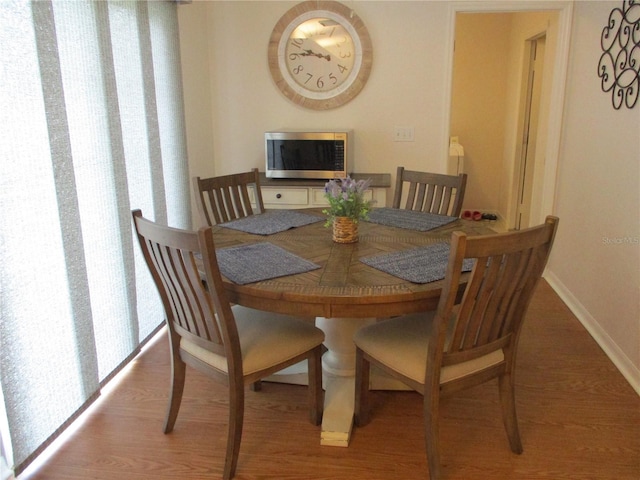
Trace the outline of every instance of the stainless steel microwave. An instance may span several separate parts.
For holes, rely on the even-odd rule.
[[[351,162],[353,153],[352,142],[352,131],[345,130],[341,131],[293,131],[265,132],[266,178],[289,178],[322,179],[345,178],[352,167]]]

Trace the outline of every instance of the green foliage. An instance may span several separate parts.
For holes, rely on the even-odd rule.
[[[342,179],[331,180],[324,185],[325,197],[329,203],[329,207],[322,211],[328,216],[325,226],[331,226],[335,217],[348,217],[352,219],[356,222],[361,219],[366,220],[369,212],[372,207],[373,200],[365,200],[364,193],[369,187],[371,183],[371,179],[355,181],[349,177]]]

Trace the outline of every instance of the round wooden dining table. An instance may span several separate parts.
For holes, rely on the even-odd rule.
[[[453,231],[460,230],[470,234],[487,233],[491,231],[475,222],[459,219],[442,227],[426,232],[398,228],[362,221],[358,223],[359,241],[350,245],[333,242],[331,229],[324,226],[325,217],[318,208],[299,211],[320,217],[321,221],[266,236],[246,233],[221,226],[213,226],[216,249],[262,242],[269,242],[320,266],[316,270],[241,285],[223,278],[230,302],[262,310],[314,318],[316,325],[324,331],[327,351],[323,356],[323,380],[325,391],[325,407],[322,424],[321,445],[348,446],[353,421],[355,377],[355,346],[352,340],[353,335],[359,328],[382,318],[436,309],[443,281],[420,284],[410,282],[371,267],[361,262],[361,258],[419,247],[441,242],[448,242]]]

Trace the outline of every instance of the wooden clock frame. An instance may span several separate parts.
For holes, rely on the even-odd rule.
[[[367,29],[362,20],[357,16],[353,10],[338,2],[325,0],[313,0],[299,3],[284,14],[274,27],[268,46],[268,61],[271,74],[276,85],[283,94],[294,103],[306,108],[317,110],[325,110],[338,107],[350,101],[358,95],[368,80],[372,66],[373,54],[371,40]],[[289,39],[282,34],[290,31],[304,21],[316,17],[321,18],[328,17],[338,22],[351,32],[356,48],[356,63],[354,64],[358,71],[355,77],[345,89],[338,89],[333,96],[329,90],[327,98],[314,98],[313,92],[309,91],[309,96],[304,92],[304,88],[297,86],[293,86],[293,80],[286,80],[291,77],[288,71],[283,71],[282,64],[279,59],[284,53],[284,43]]]

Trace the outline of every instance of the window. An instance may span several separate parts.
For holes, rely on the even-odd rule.
[[[189,188],[182,101],[176,10],[175,2],[52,1],[0,1],[0,105],[0,266],[0,377],[9,436],[4,431],[3,444],[19,473],[57,434],[99,395],[100,387],[139,350],[141,344],[157,330],[164,318],[160,302],[137,245],[131,222],[131,209],[140,208],[147,217],[181,228],[190,228]]]

